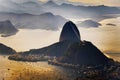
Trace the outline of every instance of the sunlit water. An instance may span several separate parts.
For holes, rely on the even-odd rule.
[[[0,56],[0,80],[61,80],[59,79],[66,80],[73,80],[77,77],[81,75],[76,74],[73,69],[69,69],[68,67],[68,69],[63,67],[50,65],[46,62],[20,62],[8,60],[8,59],[7,55],[6,57],[4,56]],[[114,59],[115,60],[120,62],[120,53],[110,53],[112,54],[107,54],[109,57]]]
[[[77,76],[73,73],[75,72],[71,69],[66,69],[61,67],[49,65],[48,64],[47,62],[36,62],[38,63],[23,62],[11,61],[6,58],[8,57],[0,56],[0,80],[61,80],[59,79],[68,80],[72,80]],[[107,55],[115,60],[120,61],[120,40],[120,35],[119,37],[120,31],[120,18],[115,18],[117,19],[107,19],[103,21],[99,22],[103,25],[98,28],[79,28],[81,34],[82,40],[85,40],[90,41],[96,45],[101,51],[108,52],[113,52]],[[10,37],[4,38],[0,37],[0,42],[15,49],[17,51],[25,51],[31,49],[44,47],[59,41],[59,37],[60,33],[61,30],[57,31],[36,30],[22,30],[22,29],[15,35]],[[110,23],[116,24],[116,26],[109,26],[105,24]],[[116,54],[114,53],[115,51],[116,53]]]
[[[11,47],[17,51],[25,51],[30,49],[39,48],[50,45],[51,44],[57,41],[58,41],[59,36],[56,36],[60,34],[59,33],[58,31],[53,31],[39,30],[38,28],[38,30],[20,29],[18,33],[16,35],[4,38],[5,37],[1,37],[0,40],[0,42],[6,44],[6,45]]]
[[[68,69],[57,66],[48,65],[48,63],[46,62],[23,62],[11,61],[6,58],[8,57],[0,56],[0,80],[60,80],[58,79],[67,80],[72,80],[77,76],[74,74],[74,70],[70,69]]]
[[[50,65],[46,62],[24,62],[14,61],[8,60],[8,57],[2,56],[0,56],[0,80],[62,80],[60,79],[65,80],[73,80],[77,77],[81,75],[76,74],[74,70],[72,69],[63,67]],[[109,57],[114,59],[115,60],[120,62],[120,53],[113,53],[111,54],[107,54]]]

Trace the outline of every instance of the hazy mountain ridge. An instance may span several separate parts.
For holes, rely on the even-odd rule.
[[[28,1],[29,2],[25,2],[18,5],[20,5],[25,8],[26,12],[23,13],[26,13],[38,15],[43,14],[41,13],[45,13],[45,11],[43,7],[42,8],[41,4],[37,3],[38,2]]]
[[[68,19],[66,19],[61,16],[52,14],[53,13],[46,13],[38,15],[36,15],[25,13],[21,14],[11,13],[7,13],[1,12],[0,15],[0,20],[2,21],[6,20],[10,20],[14,25],[16,25],[17,28],[28,29],[41,29],[52,30],[56,30],[64,24],[67,20]],[[54,22],[55,20],[56,22],[57,23]]]
[[[10,7],[4,5],[0,5],[2,6],[0,10],[0,21],[10,20],[17,28],[28,29],[37,29],[54,30],[58,30],[59,28],[59,27],[63,26],[63,24],[68,20],[63,17],[72,18],[92,18],[92,20],[102,20],[100,19],[115,17],[113,16],[105,16],[108,14],[120,14],[120,9],[116,7],[110,7],[102,5],[98,6],[83,6],[64,3],[63,3],[59,5],[52,1],[49,1],[43,4],[41,4],[41,2],[28,1],[23,3],[18,3],[9,1],[9,2],[4,1],[4,3],[11,5],[14,5]],[[4,8],[5,6],[5,10]],[[57,22],[54,22],[55,21]]]
[[[47,6],[48,6],[50,7],[46,7],[46,3],[43,5],[42,6],[47,10],[50,12],[54,12],[53,13],[61,15],[65,17],[70,17],[68,18],[73,17],[78,17],[82,18],[80,17],[84,18],[88,17],[92,18],[96,18],[97,17],[98,18],[104,16],[102,15],[109,14],[120,14],[120,9],[116,7],[111,7],[102,5],[98,6],[78,6],[80,5],[76,6],[71,4],[64,3],[60,5],[58,5],[55,3],[51,1],[49,1],[48,3],[47,1]],[[102,17],[104,18],[106,16]]]
[[[95,21],[91,20],[86,20],[82,22],[80,22],[77,24],[79,27],[83,27],[88,28],[92,27],[96,28],[102,25],[102,24],[99,23]]]
[[[103,19],[105,16],[103,15],[110,14],[120,14],[120,9],[117,7],[111,7],[102,5],[94,6],[89,6],[79,5],[75,5],[67,3],[58,4],[53,1],[49,1],[45,3],[39,2],[29,1],[22,3],[17,3],[9,1],[9,2],[6,2],[6,4],[9,3],[10,6],[11,4],[12,8],[7,7],[9,6],[3,6],[0,11],[5,12],[23,13],[27,13],[32,14],[39,15],[46,12],[50,12],[54,14],[63,16],[64,17],[81,17],[79,18],[83,17],[84,18],[89,17],[94,18],[99,17],[97,18],[104,16]],[[5,7],[5,9],[3,8]]]
[[[39,2],[29,1],[22,3],[18,3],[14,1],[10,0],[9,1],[5,0],[3,0],[0,2],[4,4],[1,4],[0,12],[6,12],[10,13],[8,12],[15,13],[25,13],[36,14],[40,15],[38,14],[44,13],[44,11],[40,5],[39,6]]]

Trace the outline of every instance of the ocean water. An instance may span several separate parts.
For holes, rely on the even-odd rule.
[[[7,55],[6,57],[4,56],[0,56],[0,80],[61,80],[59,79],[66,80],[72,80],[77,77],[76,76],[74,73],[74,70],[70,69],[68,69],[58,66],[48,65],[48,63],[46,62],[20,62],[8,60],[8,59]]]
[[[53,65],[50,65],[46,62],[24,62],[14,61],[8,60],[8,56],[0,56],[0,80],[61,80],[59,79],[66,80],[73,80],[80,75],[76,74],[74,70],[72,69],[62,67]],[[109,57],[114,59],[115,60],[120,62],[120,53],[111,53],[106,55],[110,56]]]
[[[73,69],[66,68],[58,66],[50,65],[46,62],[24,62],[14,61],[8,60],[8,56],[0,56],[0,80],[61,80],[59,79],[66,80],[73,80],[80,75],[77,75]],[[114,59],[115,60],[120,62],[120,53],[111,53],[106,55],[110,56],[109,57]]]

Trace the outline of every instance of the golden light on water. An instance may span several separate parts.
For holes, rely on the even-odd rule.
[[[0,40],[1,43],[5,43],[4,44],[13,48],[17,51],[25,51],[31,49],[39,48],[43,47],[48,46],[58,41],[59,39],[59,34],[61,34],[57,31],[53,31],[41,30],[37,29],[39,30],[27,30],[27,29],[25,30],[21,29],[23,30],[19,30],[19,31],[16,35],[4,38],[1,37]]]
[[[0,61],[0,80],[58,80],[62,78],[66,80],[71,80],[67,78],[68,74],[65,74],[67,73],[63,71],[65,70],[59,69],[58,68],[58,67],[53,66],[47,64],[49,63],[45,62],[37,62],[39,63],[33,62],[34,63],[30,62],[32,63],[28,62],[23,62],[11,61],[7,59],[7,57],[0,56],[0,59],[3,61]]]
[[[120,0],[69,0],[67,1],[76,2],[80,2],[88,4],[97,5],[102,5],[115,6],[120,6]]]

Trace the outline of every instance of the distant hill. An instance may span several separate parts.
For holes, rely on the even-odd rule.
[[[2,4],[0,6],[0,12],[4,12],[13,13],[20,13],[18,14],[22,13],[21,14],[23,13],[36,14],[38,15],[45,12],[44,9],[40,6],[39,1],[29,1],[22,3],[17,3],[20,1],[17,1],[13,0],[15,1],[11,0],[7,1],[9,0],[2,0]],[[5,5],[4,6],[4,4],[5,4]]]
[[[84,41],[80,43],[80,42],[73,43],[66,51],[64,56],[59,58],[58,61],[64,63],[77,64],[84,65],[82,64],[87,65],[95,65],[99,64],[97,65],[107,63],[108,59],[101,51],[90,42],[86,41]]]
[[[28,51],[24,52],[19,52],[19,54],[15,54],[11,56],[9,56],[9,59],[13,60],[22,61],[41,61],[40,57],[43,56],[57,56],[57,57],[65,55],[64,54],[64,53],[67,49],[72,43],[69,41],[65,41],[61,42],[58,42],[53,44],[49,46],[44,47],[39,49],[32,49]],[[38,57],[33,57],[36,56]]]
[[[51,7],[56,7],[60,6],[53,1],[49,1],[42,5],[42,6],[51,8],[49,7],[53,8]]]
[[[83,27],[88,27],[86,28],[92,27],[96,28],[100,26],[101,26],[101,24],[95,21],[90,20],[86,20],[82,22],[77,24],[78,26]]]
[[[18,32],[17,28],[15,28],[13,24],[8,20],[4,21],[1,21],[0,24],[0,34],[2,34],[2,37],[5,37],[16,34]]]
[[[50,2],[47,2],[43,5],[41,6],[44,7],[46,11],[51,12],[56,14],[61,15],[64,17],[72,18],[70,17],[75,18],[79,18],[77,17],[82,18],[93,18],[97,19],[100,18],[98,19],[102,18],[105,19],[103,18],[108,18],[108,17],[104,15],[111,14],[120,14],[120,9],[117,7],[111,7],[102,5],[96,6],[83,6],[79,5],[77,6],[72,4],[64,3],[60,5],[59,5],[52,1],[48,1]],[[47,3],[47,7],[46,5]]]
[[[6,45],[0,43],[0,55],[9,55],[17,53],[16,52],[16,51],[11,48],[6,46]]]
[[[40,3],[32,1],[29,1],[27,2],[22,3],[17,5],[19,5],[25,9],[21,9],[23,10],[23,13],[27,13],[35,15],[38,15],[46,12],[42,6],[41,7]]]
[[[13,13],[2,13],[1,11],[0,16],[0,20],[10,20],[17,28],[28,29],[41,29],[52,30],[56,30],[60,27],[64,25],[63,24],[68,20],[66,19],[61,16],[52,14],[53,13],[46,13],[38,15],[29,14],[25,13],[21,14]]]

